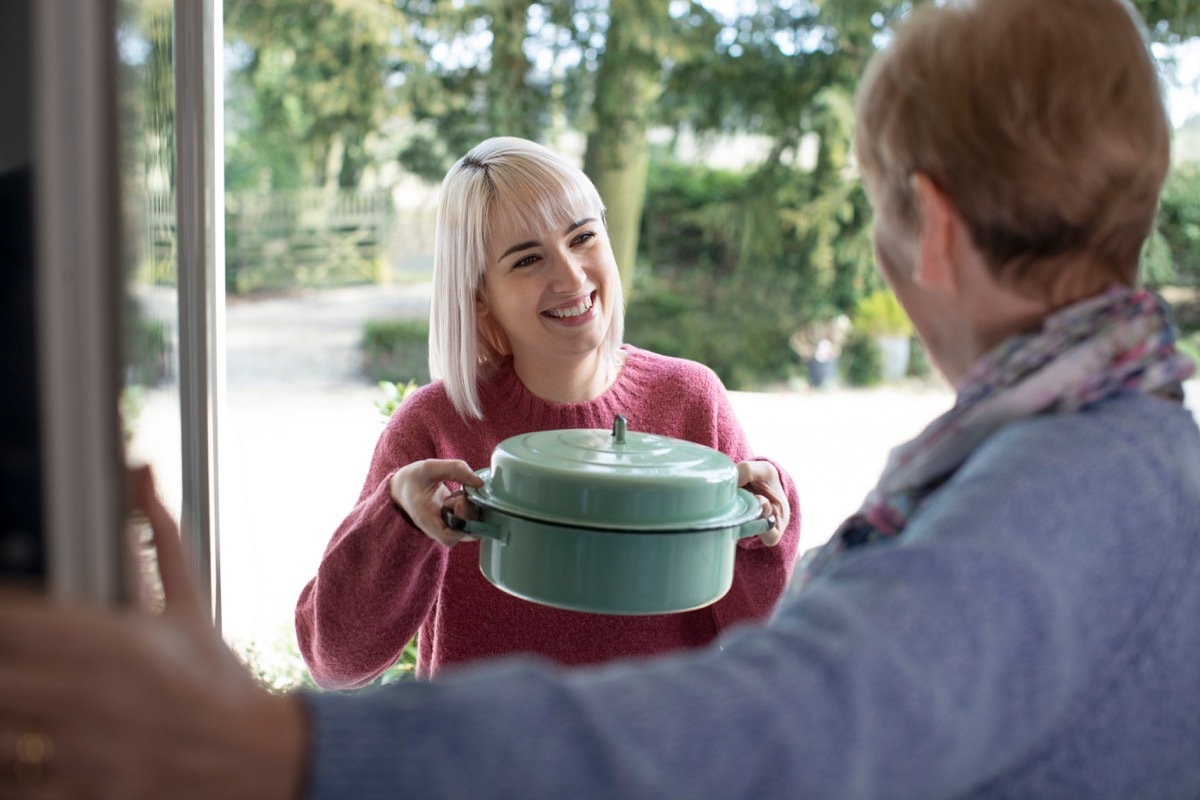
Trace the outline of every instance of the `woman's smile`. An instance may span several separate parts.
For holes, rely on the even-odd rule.
[[[595,315],[591,313],[595,302],[595,291],[579,299],[542,312],[542,316],[550,318],[558,322],[569,324],[580,324],[589,320]]]

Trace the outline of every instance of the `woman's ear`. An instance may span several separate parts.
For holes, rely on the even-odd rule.
[[[911,177],[912,187],[921,211],[919,253],[913,279],[921,287],[954,291],[959,285],[959,249],[963,243],[961,239],[966,233],[966,226],[950,198],[925,173],[916,173]]]
[[[482,342],[493,351],[496,356],[501,357],[511,354],[511,348],[506,335],[490,310],[490,306],[482,288],[477,291],[475,301],[477,334]]]

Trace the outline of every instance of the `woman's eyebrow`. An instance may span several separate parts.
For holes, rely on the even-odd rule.
[[[538,246],[542,243],[536,240],[532,240],[511,246],[498,257],[496,261],[500,261],[511,254],[516,252],[533,248]]]
[[[590,223],[597,222],[597,219],[588,217],[574,222],[567,227],[565,231],[568,234],[581,227]]]
[[[496,260],[499,261],[516,252],[531,249],[541,245],[540,240],[532,240],[513,245],[503,252]],[[568,234],[590,223],[594,223],[599,221],[595,218],[588,217],[574,222],[566,227],[565,233]]]

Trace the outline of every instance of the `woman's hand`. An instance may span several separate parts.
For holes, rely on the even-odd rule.
[[[463,460],[427,459],[408,464],[395,472],[390,479],[390,493],[393,501],[426,536],[449,548],[461,541],[472,541],[476,538],[447,526],[442,511],[449,508],[455,516],[465,519],[474,518],[473,509],[462,492],[451,492],[445,485],[446,480],[480,489],[485,483]]]
[[[746,489],[758,497],[765,517],[773,517],[775,524],[771,529],[760,535],[761,542],[768,546],[776,546],[790,523],[790,507],[778,471],[772,463],[765,461],[744,461],[737,465],[739,486]]]

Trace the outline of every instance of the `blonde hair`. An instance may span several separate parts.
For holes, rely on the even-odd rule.
[[[1139,17],[1125,0],[969,0],[942,6],[922,5],[900,29],[893,45],[875,56],[861,81],[857,98],[855,152],[863,174],[874,190],[881,210],[915,231],[920,218],[910,181],[915,173],[925,173],[954,203],[996,278],[1014,287],[1043,292],[1057,276],[1055,266],[1063,258],[1088,254],[1104,266],[1108,279],[1135,284],[1141,247],[1151,231],[1169,162],[1170,130],[1154,64]]]
[[[430,323],[429,356],[431,375],[444,381],[448,397],[463,418],[484,418],[478,395],[478,381],[497,367],[509,353],[502,332],[484,329],[478,324],[477,300],[483,281],[489,249],[488,232],[500,215],[508,215],[530,230],[560,229],[565,222],[593,215],[603,219],[604,205],[597,191],[585,174],[556,153],[534,142],[514,137],[496,137],[483,141],[461,158],[448,172],[442,184],[437,212]],[[614,358],[622,342],[624,317],[622,292],[618,281],[615,287],[611,323],[604,345]]]

